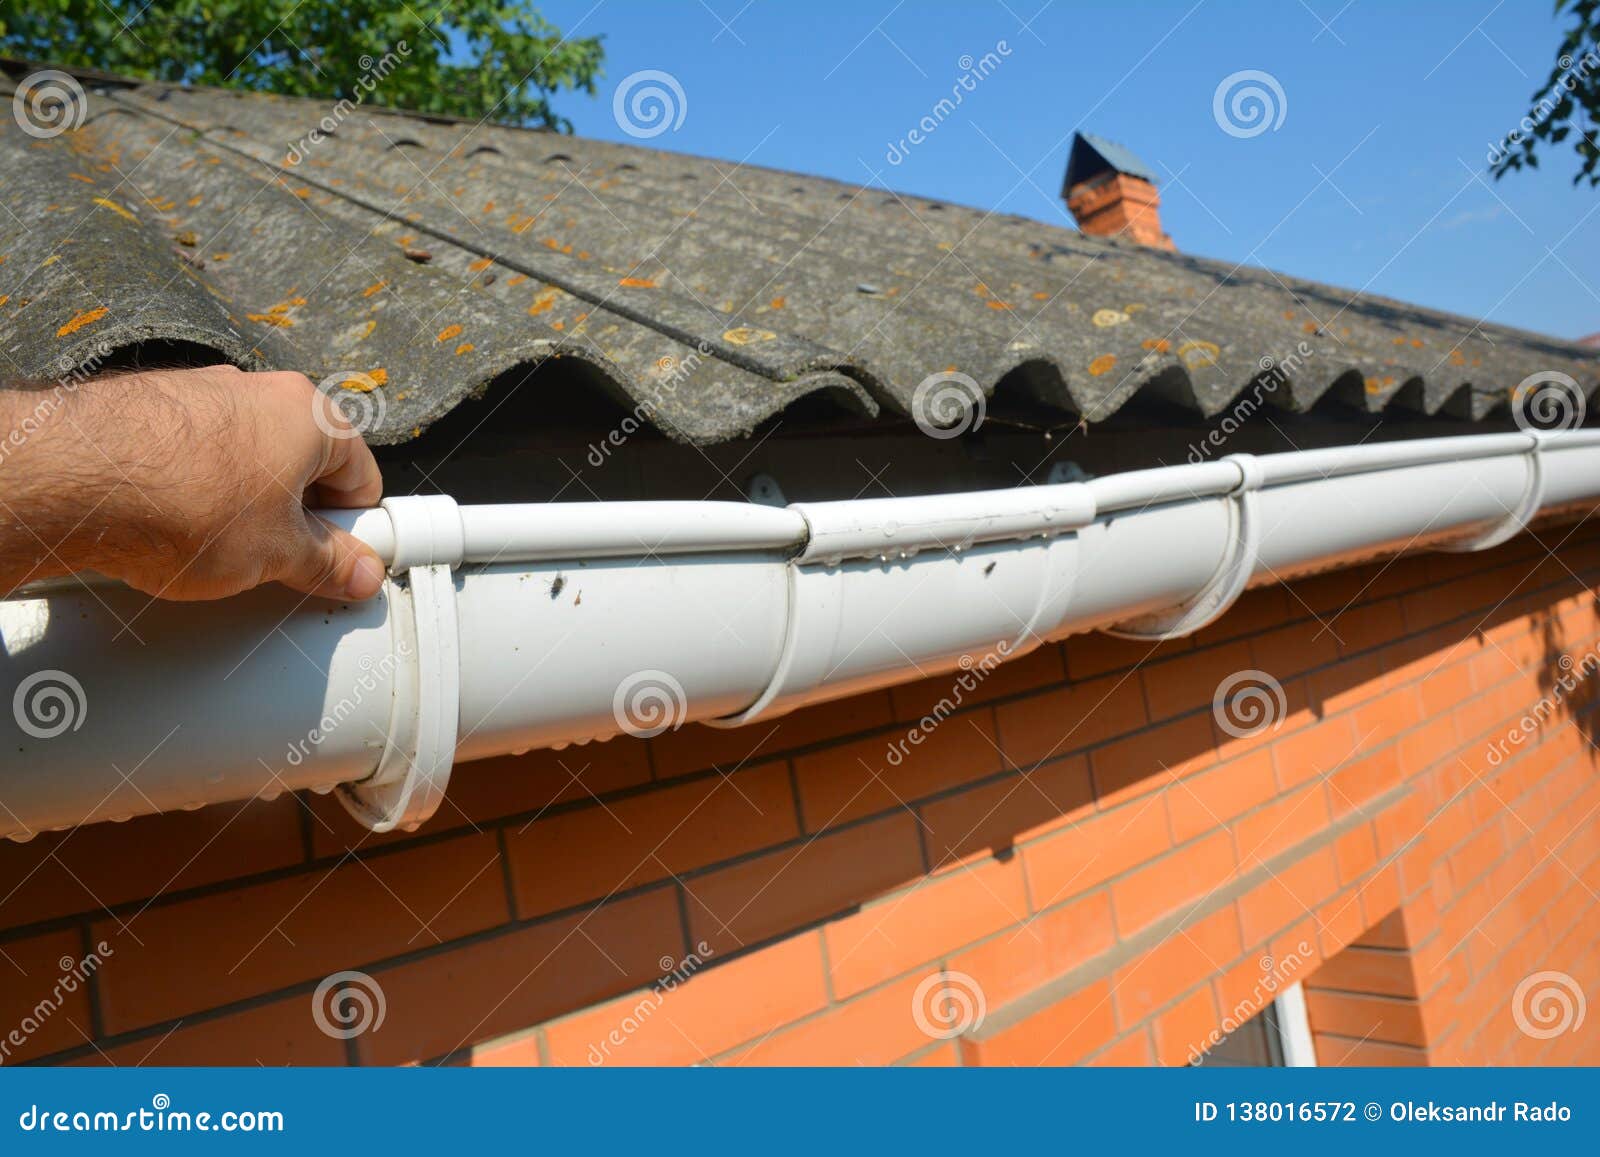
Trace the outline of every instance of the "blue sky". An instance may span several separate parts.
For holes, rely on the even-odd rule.
[[[779,2],[775,0],[542,0],[542,12],[569,35],[605,34],[608,65],[597,97],[563,94],[556,104],[584,136],[627,141],[611,110],[614,90],[629,74],[650,68],[671,73],[685,93],[683,124],[650,140],[656,147],[841,178],[1071,225],[1058,194],[1072,132],[1079,128],[1121,141],[1162,177],[1163,221],[1182,251],[1252,264],[1568,338],[1600,331],[1600,191],[1570,185],[1577,157],[1557,149],[1542,157],[1542,169],[1492,181],[1485,154],[1527,111],[1529,95],[1550,70],[1561,27],[1548,0],[1382,3],[1378,0],[1093,4],[1038,0]],[[1281,125],[1247,138],[1224,133],[1212,113],[1219,82],[1243,69],[1268,72],[1283,90]],[[1008,53],[932,134],[895,165],[885,155],[963,76],[963,57],[980,59],[1004,41]]]

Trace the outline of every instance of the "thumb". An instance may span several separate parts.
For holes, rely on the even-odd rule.
[[[341,600],[360,601],[373,597],[382,585],[386,568],[371,547],[312,513],[306,511],[303,530],[290,545],[279,573],[269,577],[305,594]]]

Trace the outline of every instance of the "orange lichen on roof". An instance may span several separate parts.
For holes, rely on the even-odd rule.
[[[45,258],[40,267],[43,268],[57,263],[60,259],[59,254],[51,254]]]
[[[1308,334],[1316,334],[1319,330],[1319,326],[1313,321],[1302,322],[1302,331]]]
[[[203,201],[203,195],[195,195],[188,200],[187,203],[188,207],[198,207]]]
[[[368,372],[367,377],[371,379],[376,386],[385,386],[388,381],[387,371],[383,368],[374,368]]]
[[[94,203],[108,209],[129,220],[136,220],[133,214],[123,207],[107,198],[96,197],[92,199]]]
[[[513,216],[511,227],[513,233],[519,235],[527,231],[537,219],[531,216],[523,216],[521,217]]]
[[[364,289],[362,295],[365,298],[369,298],[383,290],[389,284],[387,280],[380,280]]]
[[[436,341],[443,342],[458,336],[462,333],[463,327],[458,324],[452,324],[441,330],[436,336]]]
[[[786,307],[786,297],[780,296],[772,299],[769,303],[769,308],[773,310],[780,310]]]
[[[468,267],[470,271],[477,272],[484,270],[493,264],[493,258],[481,258],[470,263]]]
[[[644,288],[656,288],[657,284],[655,280],[646,278],[624,277],[619,280],[618,284],[623,287]]]
[[[0,296],[0,306],[4,306],[9,300],[9,294],[5,294]]]
[[[1153,338],[1147,338],[1141,344],[1142,348],[1160,353],[1170,352],[1171,344],[1169,340],[1164,338],[1159,339]]]
[[[985,303],[988,308],[999,310],[1010,310],[1014,308],[1012,304],[998,299],[988,299]]]
[[[527,275],[518,273],[507,279],[506,286],[515,286],[520,284],[527,280]]]
[[[220,262],[229,260],[232,256],[231,252],[224,251],[212,254],[211,259]]]
[[[455,355],[459,356],[468,352],[472,351],[475,347],[472,342],[462,343],[455,348]]]
[[[535,298],[533,303],[527,311],[530,315],[536,316],[550,310],[560,291],[554,288],[547,288],[539,293]]]
[[[280,328],[291,328],[296,324],[292,319],[282,314],[262,313],[247,314],[247,318],[252,321]]]
[[[1092,360],[1088,367],[1089,373],[1094,376],[1098,376],[1108,372],[1116,365],[1117,359],[1115,355],[1103,354]]]
[[[93,185],[97,183],[93,178],[85,175],[73,172],[68,174],[69,178],[88,184]]]
[[[85,311],[81,311],[58,329],[57,336],[62,337],[68,336],[87,326],[92,324],[103,318],[109,312],[105,306]]]
[[[1044,301],[1050,299],[1050,294],[1046,291],[1036,291],[1031,295],[1033,300]]]

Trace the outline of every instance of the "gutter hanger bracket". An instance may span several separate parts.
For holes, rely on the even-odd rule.
[[[1540,510],[1544,499],[1544,474],[1541,453],[1547,435],[1542,431],[1529,431],[1532,441],[1525,455],[1528,467],[1528,475],[1524,490],[1516,506],[1506,514],[1505,518],[1477,536],[1457,540],[1439,545],[1439,550],[1455,553],[1467,553],[1485,550],[1504,543],[1523,531]]]
[[[433,815],[444,796],[451,772],[458,739],[461,667],[454,568],[464,560],[464,535],[458,505],[447,496],[411,496],[385,499],[381,504],[393,523],[395,549],[390,574],[407,581],[386,583],[394,632],[394,699],[386,742],[375,772],[366,779],[339,786],[339,800],[357,819],[374,831],[413,830]]]
[[[1240,481],[1230,493],[1230,540],[1222,563],[1204,588],[1184,603],[1168,610],[1135,617],[1104,628],[1105,633],[1124,638],[1154,642],[1187,636],[1211,624],[1228,610],[1243,592],[1256,569],[1261,535],[1257,496],[1264,483],[1264,472],[1258,460],[1250,454],[1233,454],[1220,460],[1234,465],[1240,471]]]

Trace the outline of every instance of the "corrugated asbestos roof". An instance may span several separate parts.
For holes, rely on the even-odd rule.
[[[1097,423],[1137,396],[1213,415],[1304,342],[1310,351],[1272,400],[1293,409],[1403,409],[1481,419],[1505,404],[1510,388],[1534,371],[1562,370],[1595,390],[1597,358],[1577,345],[1253,269],[1086,237],[1065,228],[837,182],[609,143],[268,96],[89,82],[88,117],[78,131],[36,140],[0,117],[0,349],[7,371],[48,380],[138,343],[190,343],[247,368],[295,368],[318,380],[346,372],[379,381],[384,414],[372,440],[402,442],[504,373],[554,355],[590,363],[623,405],[648,404],[655,423],[674,437],[704,444],[743,435],[799,399],[819,393],[862,415],[908,413],[916,386],[934,372],[960,370],[990,392],[1004,378],[1047,406]],[[306,137],[325,115],[336,132],[318,145]]]

